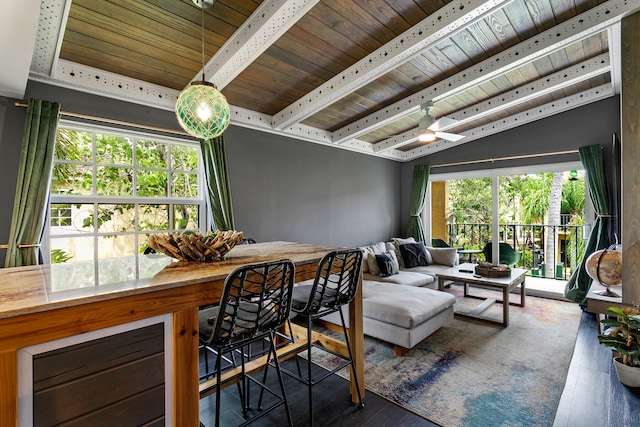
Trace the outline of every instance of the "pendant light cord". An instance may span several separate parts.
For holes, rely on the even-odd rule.
[[[205,81],[205,64],[204,60],[205,56],[205,40],[204,19],[204,2],[202,2],[201,9],[201,22],[202,40],[201,48],[202,64],[202,79],[204,83]]]

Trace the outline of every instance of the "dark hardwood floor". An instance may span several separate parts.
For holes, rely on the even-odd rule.
[[[359,408],[357,404],[352,403],[349,392],[349,382],[335,374],[313,387],[314,403],[314,427],[355,426],[394,426],[438,427],[438,425],[431,422],[374,393],[367,390],[364,398],[365,408]],[[290,407],[294,426],[309,426],[307,390],[306,386],[291,377],[284,375],[285,386]],[[236,426],[242,423],[242,419],[237,387],[231,386],[224,389],[221,397],[223,410],[221,417],[221,426]],[[285,408],[280,406],[252,423],[255,427],[277,426],[287,426]],[[200,419],[203,426],[208,427],[215,425],[215,394],[200,401]],[[278,391],[275,370],[268,374],[273,381],[268,382]],[[295,363],[291,360],[284,363],[289,369],[295,370]]]
[[[597,336],[597,322],[594,314],[583,312],[582,319],[573,356],[569,369],[565,386],[555,418],[554,427],[635,427],[640,425],[640,389],[626,387],[619,382],[612,362],[611,349],[599,344]]]
[[[584,312],[564,390],[558,408],[553,427],[635,427],[640,425],[640,389],[627,388],[618,381],[611,359],[611,350],[599,344],[597,337],[597,325],[595,315]],[[438,426],[421,417],[367,390],[365,398],[365,407],[361,409],[351,402],[349,394],[349,382],[335,375],[314,387],[314,426]],[[290,402],[294,426],[309,426],[306,386],[285,375],[285,385]],[[242,421],[239,411],[239,402],[236,387],[229,387],[223,391],[223,426],[239,425]],[[252,426],[286,426],[284,407],[280,407],[253,423]],[[201,421],[205,427],[214,426],[215,401],[213,395],[200,401]],[[275,379],[275,370],[269,376]]]

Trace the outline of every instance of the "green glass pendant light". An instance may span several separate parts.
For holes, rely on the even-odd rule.
[[[194,81],[179,94],[175,108],[177,118],[181,126],[188,134],[201,139],[210,139],[221,135],[230,123],[230,108],[225,96],[217,89],[215,85],[205,80],[204,71],[205,66],[204,59],[204,9],[213,6],[213,0],[192,0],[202,11],[202,81]]]

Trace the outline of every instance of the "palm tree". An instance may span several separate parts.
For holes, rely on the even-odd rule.
[[[560,220],[562,200],[563,172],[554,172],[549,197],[549,201],[548,218],[547,222],[551,227],[546,234],[544,256],[546,268],[545,277],[554,277],[554,264],[558,232],[558,228],[561,224]]]

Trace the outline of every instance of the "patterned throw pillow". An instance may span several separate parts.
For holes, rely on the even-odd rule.
[[[418,242],[416,243],[409,243],[402,245],[400,245],[400,249],[404,263],[406,268],[412,268],[418,266],[425,266],[429,265],[429,258],[427,254],[426,248],[422,242]]]
[[[380,271],[380,275],[385,277],[393,275],[398,274],[399,270],[399,266],[398,261],[394,252],[392,251],[387,251],[387,252],[375,255],[376,260],[378,267]]]

